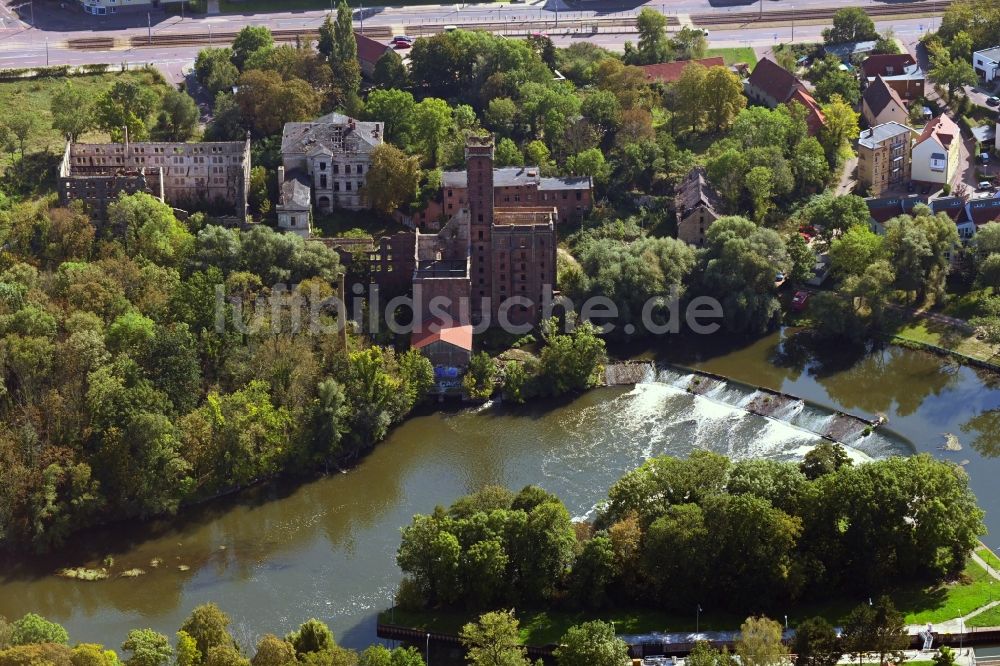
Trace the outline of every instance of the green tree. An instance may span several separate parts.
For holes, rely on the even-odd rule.
[[[258,642],[254,656],[251,660],[252,666],[290,666],[296,663],[296,655],[295,648],[287,641],[283,640],[272,634],[265,634]]]
[[[829,253],[833,270],[840,276],[860,275],[875,261],[883,255],[883,238],[873,233],[865,224],[853,224],[831,243]],[[836,220],[843,222],[845,218],[838,216]]]
[[[411,93],[395,89],[374,90],[369,93],[364,106],[364,117],[369,120],[382,122],[384,127],[386,140],[402,148],[408,148],[412,140],[413,120],[412,115],[416,103]]]
[[[696,132],[702,126],[707,110],[707,101],[708,89],[706,84],[707,70],[704,66],[696,62],[691,62],[684,67],[679,78],[672,86],[672,92],[676,99],[675,119],[680,123],[688,127],[692,132]]]
[[[195,102],[186,92],[175,90],[170,90],[163,97],[161,101],[161,109],[157,116],[157,120],[152,132],[154,139],[161,141],[185,141],[192,137],[195,132],[199,117],[199,111]]]
[[[836,666],[841,656],[841,651],[836,630],[824,619],[819,616],[802,621],[796,628],[795,638],[792,647],[792,651],[796,656],[796,666]]]
[[[954,224],[944,213],[934,214],[925,206],[916,206],[912,215],[902,215],[887,222],[884,243],[887,255],[896,275],[896,287],[918,297],[925,294],[939,295],[943,293],[946,278],[950,268],[949,253],[958,245],[958,235]]]
[[[828,442],[821,442],[805,455],[799,467],[802,473],[811,480],[836,472],[841,468],[853,464],[851,459],[842,445]],[[812,666],[822,666],[817,664]]]
[[[6,118],[6,126],[17,141],[18,148],[22,159],[24,158],[27,141],[34,134],[38,128],[38,124],[35,116],[26,110],[21,109],[13,111],[15,112]]]
[[[242,71],[247,60],[255,53],[261,50],[272,48],[274,44],[273,34],[266,26],[247,26],[243,27],[234,39],[231,49],[231,58],[234,65]]]
[[[139,192],[131,195],[121,194],[117,200],[109,205],[107,214],[108,222],[122,234],[126,251],[130,256],[141,257],[159,264],[168,265],[177,265],[186,257],[193,247],[194,239],[188,230],[174,215],[171,207],[158,199],[144,192]]]
[[[204,666],[250,666],[250,661],[243,657],[234,646],[226,645],[211,647],[204,662]]]
[[[325,653],[332,652],[336,646],[332,632],[326,624],[319,620],[313,618],[300,625],[299,629],[291,633],[286,637],[286,641],[293,646],[297,655],[304,655],[310,653]]]
[[[951,648],[945,645],[944,645],[939,649],[938,653],[933,656],[932,660],[935,666],[954,666],[957,662],[955,651]]]
[[[524,166],[524,158],[517,146],[511,139],[504,137],[499,140],[496,145],[494,162],[498,166]]]
[[[453,125],[451,109],[444,100],[435,98],[426,98],[413,107],[412,121],[413,125],[413,136],[415,147],[423,156],[427,163],[433,166],[438,164],[441,157],[441,147]]]
[[[415,199],[421,173],[416,158],[406,156],[401,150],[390,144],[382,143],[371,152],[371,162],[364,187],[362,191],[370,206],[377,211],[388,214],[405,204],[409,203]]]
[[[460,636],[463,645],[467,651],[467,658],[471,666],[529,666],[531,662],[527,659],[525,648],[520,644],[518,628],[519,624],[512,611],[497,611],[483,614],[476,623],[469,623],[463,626]]]
[[[358,666],[424,666],[423,658],[416,647],[398,647],[391,650],[381,645],[372,645],[364,650],[359,657]]]
[[[703,98],[707,121],[718,133],[727,128],[738,114],[746,107],[746,100],[740,79],[726,68],[721,66],[708,68],[704,80],[704,93]]]
[[[782,642],[782,629],[780,624],[761,615],[760,617],[750,617],[741,625],[739,638],[736,643],[735,650],[740,659],[740,663],[745,666],[779,666],[787,661],[788,649]]]
[[[99,128],[111,134],[112,140],[120,142],[124,140],[124,130],[127,129],[129,139],[134,142],[148,138],[148,123],[159,102],[159,98],[154,89],[131,79],[123,79],[115,82],[113,86],[98,99],[95,106],[96,123]]]
[[[745,186],[750,194],[756,219],[759,223],[765,218],[770,208],[774,189],[774,175],[771,169],[761,166],[755,166],[748,171],[745,177]]]
[[[202,655],[208,655],[210,649],[222,647],[233,647],[234,643],[233,639],[228,632],[230,618],[213,603],[201,604],[194,608],[179,630],[194,640],[197,652]],[[185,649],[186,654],[192,654],[187,645]],[[182,654],[179,647],[178,655]]]
[[[495,383],[497,375],[497,364],[486,352],[480,352],[472,357],[470,364],[463,379],[463,388],[472,399],[483,400],[490,398],[495,390]]]
[[[176,657],[175,662],[176,666],[196,666],[201,662],[202,654],[198,649],[196,640],[189,634],[182,630],[177,632]]]
[[[947,94],[949,102],[954,102],[956,91],[968,85],[975,85],[979,79],[970,61],[965,59],[953,59],[945,49],[938,49],[931,53],[931,66],[928,72],[928,79],[934,83],[947,86]]]
[[[173,654],[167,637],[151,629],[135,629],[130,631],[121,647],[123,651],[132,653],[125,661],[126,666],[167,666]]]
[[[12,646],[17,646],[30,644],[47,643],[68,644],[68,635],[65,629],[60,625],[34,613],[27,613],[12,624],[9,641]]]
[[[838,155],[858,134],[858,113],[854,111],[850,104],[837,95],[833,95],[828,103],[821,107],[827,122],[820,132],[819,140],[823,146],[829,160],[833,162]]]
[[[74,86],[71,80],[67,79],[65,85],[53,95],[50,106],[52,117],[52,127],[57,130],[69,141],[77,141],[80,136],[92,128],[94,124],[94,104],[92,96],[85,91]]]
[[[239,76],[240,72],[232,62],[233,54],[229,47],[223,48],[208,48],[200,50],[195,61],[195,72],[197,80],[211,92],[213,96],[224,91],[231,91]]]
[[[441,529],[441,525],[431,516],[415,516],[411,525],[403,528],[401,543],[397,553],[397,563],[402,571],[408,575],[420,585],[426,600],[430,603],[450,600],[456,591],[461,547],[455,536]]]
[[[650,64],[667,62],[673,59],[673,55],[670,41],[666,33],[667,18],[656,10],[646,7],[639,14],[636,20],[638,35],[638,64]]]
[[[704,58],[708,46],[705,31],[685,25],[675,35],[671,42],[672,48],[675,53],[677,58],[683,60],[695,60]]]
[[[628,644],[616,637],[613,625],[602,621],[591,621],[569,628],[560,641],[560,645],[555,652],[556,659],[559,666],[620,666],[629,660]]]
[[[576,326],[570,334],[559,334],[557,320],[549,319],[542,324],[546,344],[541,354],[540,365],[540,373],[543,379],[542,384],[551,395],[559,395],[592,387],[597,384],[605,359],[605,344],[597,335],[597,328],[588,322],[584,322]]]
[[[850,72],[836,67],[829,70],[819,79],[815,81],[815,91],[817,99],[822,102],[830,102],[836,94],[850,105],[856,105],[860,99],[861,93],[858,81]]]
[[[361,73],[358,57],[356,40],[354,34],[352,12],[345,0],[339,0],[336,17],[332,27],[332,40],[329,61],[333,75],[333,80],[339,84],[339,102],[349,110],[355,106],[360,106],[358,100],[361,78]]]
[[[408,72],[399,54],[393,50],[389,50],[376,61],[372,77],[374,83],[382,88],[391,89],[405,88],[409,85]]]
[[[873,22],[860,7],[846,7],[836,11],[833,18],[833,26],[823,30],[824,43],[835,44],[872,40],[878,39],[878,35]]]

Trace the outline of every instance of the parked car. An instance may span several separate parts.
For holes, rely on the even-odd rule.
[[[986,180],[978,182],[978,189],[981,191],[992,191],[993,187],[992,183]]]
[[[803,290],[799,290],[794,293],[791,303],[791,307],[793,311],[800,312],[804,310],[810,297],[810,293]]]
[[[412,46],[411,42],[401,41],[393,41],[391,44],[392,48],[399,50],[403,50],[411,48]]]
[[[412,44],[414,40],[410,37],[405,35],[397,35],[393,37],[393,43],[400,42],[404,42]]]
[[[1000,106],[1000,97],[995,96],[991,96],[986,99],[986,104],[990,106]]]

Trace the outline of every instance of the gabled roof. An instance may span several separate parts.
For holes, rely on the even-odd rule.
[[[988,199],[974,200],[967,203],[968,215],[973,223],[978,227],[993,221],[1000,219],[1000,199],[993,198]]]
[[[671,83],[677,81],[680,77],[685,67],[693,63],[699,64],[707,68],[717,66],[725,66],[725,62],[723,57],[718,56],[694,60],[683,60],[666,63],[662,63],[645,65],[640,65],[648,81],[657,81],[665,83]]]
[[[879,54],[871,55],[862,62],[861,68],[865,76],[870,78],[877,76],[893,76],[903,73],[907,67],[916,63],[915,59],[908,53],[900,54]]]
[[[874,80],[866,89],[863,95],[863,100],[875,116],[880,114],[893,102],[897,104],[899,108],[905,110],[906,107],[896,91],[885,82],[881,76],[876,76]]]
[[[918,146],[929,139],[933,138],[947,150],[953,141],[959,137],[959,127],[946,115],[942,114],[928,122],[914,146]]]
[[[468,351],[472,350],[473,329],[472,325],[457,325],[443,326],[439,323],[434,322],[423,325],[419,331],[415,330],[411,336],[411,347],[415,349],[421,349],[435,342],[441,341]]]
[[[311,188],[305,173],[297,169],[287,172],[285,181],[281,185],[278,206],[283,207],[292,207],[300,209],[308,209],[311,204]]]
[[[383,43],[355,32],[354,34],[356,40],[358,57],[359,61],[373,64],[377,62],[387,51],[391,50],[390,47]]]
[[[704,167],[693,168],[679,185],[676,200],[676,207],[679,217],[686,217],[694,208],[703,207],[718,215],[722,200],[716,191],[708,183]]]
[[[799,88],[794,91],[788,103],[797,102],[803,105],[807,110],[806,121],[810,135],[816,135],[826,124],[826,119],[819,105],[813,97],[803,89]]]
[[[748,80],[749,85],[760,90],[780,103],[787,102],[792,96],[796,88],[806,88],[793,74],[773,61],[765,57],[758,62]]]

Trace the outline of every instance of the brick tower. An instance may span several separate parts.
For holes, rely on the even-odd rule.
[[[485,313],[489,313],[493,308],[488,306],[484,307],[483,299],[492,297],[492,267],[491,232],[494,219],[494,190],[493,173],[494,145],[492,136],[485,137],[470,137],[467,142],[465,153],[466,158],[468,205],[470,215],[471,273],[471,306],[473,319],[478,321]]]

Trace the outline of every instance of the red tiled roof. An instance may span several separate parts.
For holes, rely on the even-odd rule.
[[[797,102],[805,106],[808,112],[806,119],[807,124],[810,135],[815,135],[826,123],[825,116],[816,100],[807,92],[801,89],[796,89],[793,93],[789,103],[793,101]]]
[[[706,67],[725,66],[725,62],[723,57],[711,57],[697,60],[686,60],[663,63],[644,65],[639,66],[643,70],[648,81],[657,81],[665,83],[671,83],[677,81],[686,66],[692,63],[697,63]]]
[[[355,36],[359,61],[364,62],[375,63],[390,49],[386,44],[355,32]]]
[[[419,349],[438,341],[442,341],[468,351],[472,350],[473,329],[472,325],[459,325],[443,326],[435,321],[423,326],[420,331],[414,331],[411,336],[411,348]]]
[[[861,67],[866,77],[897,75],[901,74],[906,66],[915,64],[914,58],[908,53],[901,54],[878,54],[870,56],[862,62]],[[891,66],[892,72],[887,71]]]
[[[787,102],[792,96],[795,90],[800,88],[804,89],[804,85],[790,72],[768,58],[763,58],[757,64],[748,80],[749,85],[762,91],[770,97],[775,99],[780,103]]]
[[[959,136],[959,127],[947,116],[943,114],[927,123],[914,146],[921,144],[934,135],[944,148],[948,149],[952,140]]]

